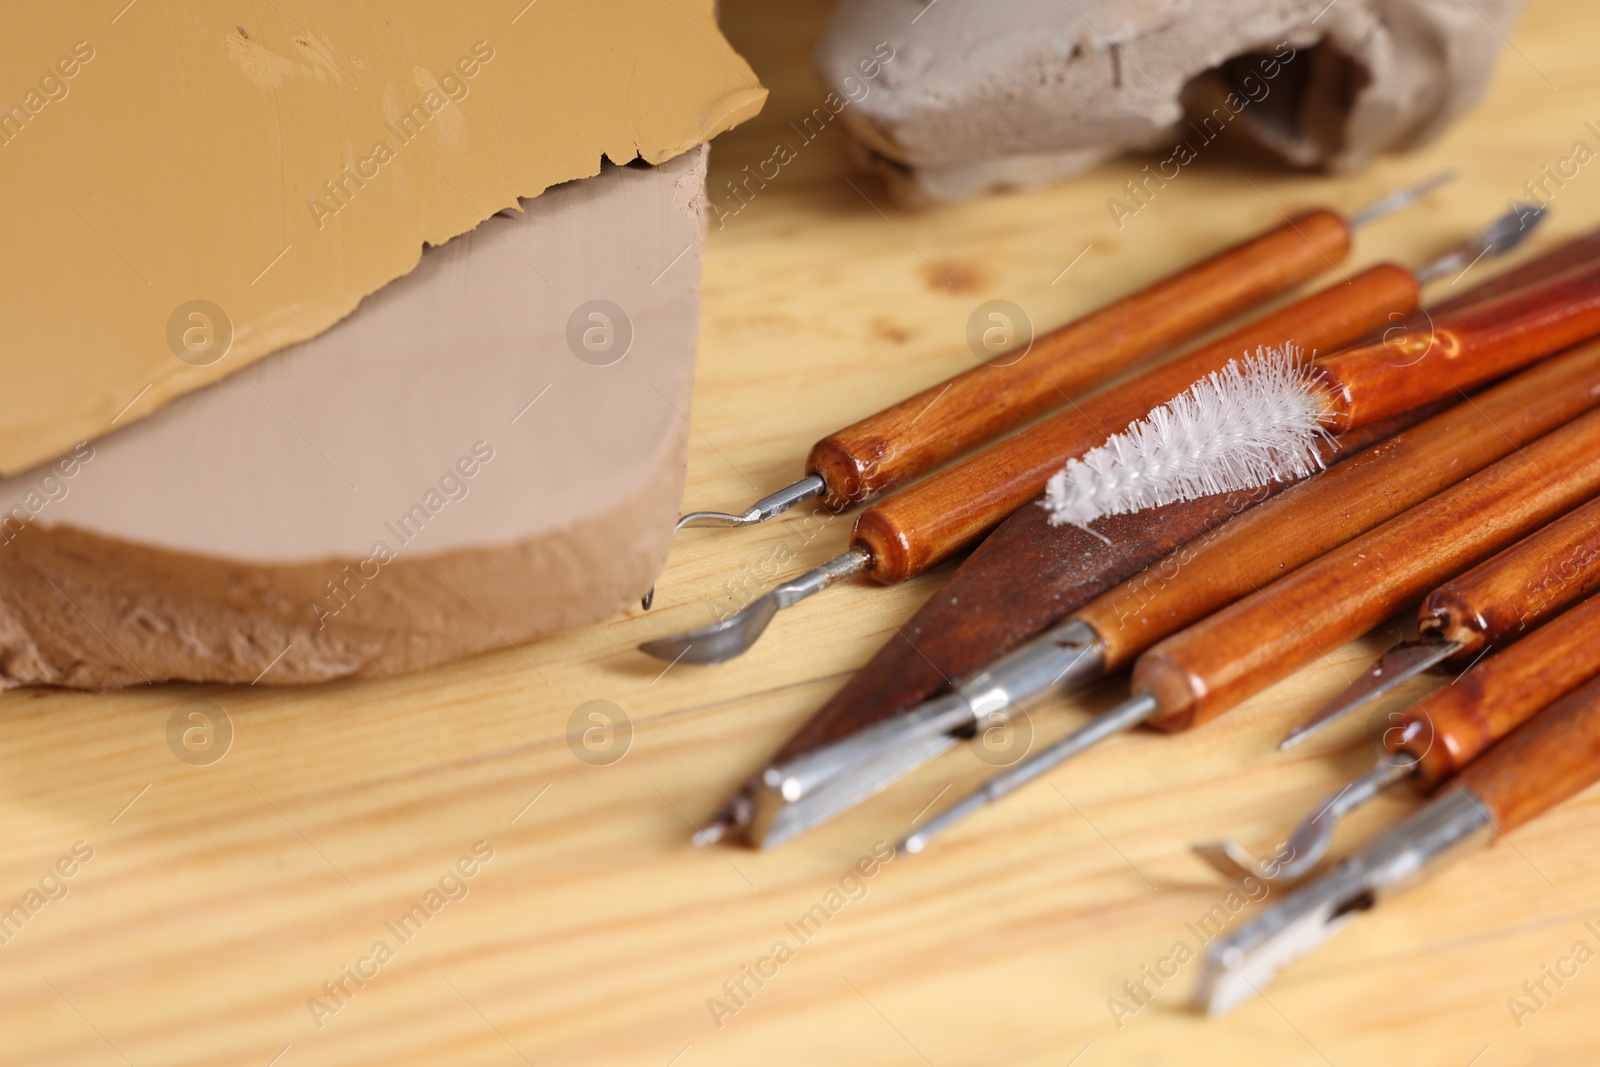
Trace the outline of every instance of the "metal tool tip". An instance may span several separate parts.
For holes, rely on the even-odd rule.
[[[637,647],[650,656],[670,663],[683,662],[699,665],[716,664],[738,656],[749,649],[764,631],[779,607],[770,593],[730,616],[710,625],[642,643]]]
[[[913,833],[901,841],[896,849],[896,854],[917,855],[924,851],[928,839],[919,833]]]
[[[719,819],[697,830],[690,840],[695,847],[707,847],[725,839],[733,827],[732,821]]]
[[[1454,168],[1449,168],[1409,186],[1392,192],[1349,217],[1349,225],[1353,228],[1359,228],[1407,208],[1442,186],[1456,180],[1458,175]]]

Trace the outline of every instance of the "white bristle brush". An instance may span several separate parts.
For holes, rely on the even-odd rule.
[[[1311,373],[1291,342],[1282,348],[1259,348],[1252,359],[1231,362],[1078,459],[1074,459],[1049,479],[1043,505],[1050,513],[1050,524],[1086,527],[1103,516],[1129,513],[1190,499],[1263,485],[1280,478],[1300,479],[1322,467],[1319,445],[1328,435],[1329,412],[1310,387]]]

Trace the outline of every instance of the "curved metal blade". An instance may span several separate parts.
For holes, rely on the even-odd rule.
[[[1298,881],[1313,870],[1326,855],[1339,820],[1379,794],[1383,789],[1412,776],[1419,761],[1408,753],[1384,753],[1372,771],[1350,782],[1326,800],[1297,826],[1272,858],[1258,860],[1236,841],[1225,840],[1197,843],[1191,847],[1200,857],[1231,881],[1251,874],[1275,885]]]
[[[638,649],[656,658],[670,662],[680,661],[702,665],[720,663],[743,653],[760,637],[780,607],[775,592],[769,592],[727,618],[713,624],[640,644]]]
[[[731,616],[709,625],[640,644],[640,650],[656,658],[670,662],[682,661],[702,665],[723,662],[748,650],[762,634],[777,612],[847,577],[871,567],[871,556],[864,549],[855,548],[794,580],[778,586]]]
[[[1359,678],[1350,684],[1309,718],[1289,732],[1278,745],[1280,750],[1286,749],[1338,720],[1357,708],[1390,692],[1402,682],[1427,670],[1460,651],[1464,646],[1457,642],[1426,638],[1418,641],[1403,643],[1386,652]]]
[[[714,511],[698,511],[685,514],[678,521],[673,532],[687,528],[733,528],[759,524],[810,498],[826,493],[826,484],[820,476],[812,474],[758,501],[743,513],[737,514]]]

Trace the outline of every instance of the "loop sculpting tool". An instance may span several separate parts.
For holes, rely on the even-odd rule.
[[[985,716],[1005,715],[1051,689],[1069,689],[1122,667],[1153,645],[1486,468],[1600,403],[1600,343],[1557,356],[1350,457],[1267,501],[1225,519],[1208,534],[1172,553],[967,677],[948,692],[900,713],[833,733],[802,735],[721,811],[715,826],[743,828],[753,843],[769,846],[825,821],[954,745]],[[960,626],[963,611],[1006,619],[1007,603],[985,599],[990,582],[1025,590],[1031,574],[1025,568],[999,571],[949,603],[938,596],[938,619]],[[1040,515],[1020,516],[1041,534],[1072,535],[1086,558],[1117,554],[1118,546],[1096,548],[1091,537],[1070,527],[1051,532]],[[901,657],[909,669],[923,669],[916,649]],[[1073,590],[1060,586],[1053,595],[1066,598]]]
[[[1488,651],[1507,643],[1600,588],[1600,502],[1592,502],[1427,595],[1419,610],[1419,639],[1391,648],[1368,671],[1286,736],[1278,747],[1287,748],[1394,689],[1404,681],[1442,663],[1468,664]]]
[[[819,497],[836,510],[870,499],[1033,418],[1080,391],[1136,363],[1182,345],[1333,267],[1348,257],[1353,231],[1405,208],[1455,177],[1447,172],[1390,194],[1347,219],[1328,209],[1305,212],[1277,227],[1036,339],[1016,358],[984,363],[819,440],[810,451],[804,478],[754,503],[741,514],[699,510],[682,516],[677,527],[739,527],[761,523],[808,499]]]
[[[1600,493],[1600,411],[1592,411],[1508,457],[1144,652],[1133,665],[1132,696],[1108,713],[1013,766],[906,838],[905,851],[919,852],[933,836],[975,810],[1002,797],[1109,736],[1143,723],[1167,733],[1186,730],[1214,719],[1321,654],[1369,631],[1433,586],[1461,572]]]
[[[1228,878],[1250,873],[1272,882],[1297,880],[1313,869],[1326,853],[1339,820],[1393,784],[1409,780],[1426,793],[1542,707],[1589,680],[1600,668],[1600,601],[1593,596],[1499,653],[1480,660],[1462,675],[1404,711],[1392,714],[1381,740],[1385,751],[1371,771],[1348,784],[1315,808],[1292,832],[1280,860],[1261,864],[1235,841],[1197,843],[1195,852]],[[1557,576],[1561,588],[1533,592],[1535,612],[1527,618],[1527,628],[1539,625],[1583,594],[1567,597],[1569,588],[1593,592],[1600,569],[1591,557],[1600,554],[1600,501],[1594,501],[1442,588],[1471,593],[1548,573]],[[1575,530],[1588,534],[1579,544],[1584,569],[1567,577],[1563,574]],[[1492,617],[1503,613],[1505,601],[1482,602],[1484,614]],[[1538,590],[1537,582],[1522,588]]]
[[[645,653],[670,662],[717,663],[741,653],[757,640],[778,610],[849,575],[865,572],[884,585],[912,578],[969,546],[1038,494],[1063,459],[1081,453],[1243,353],[1291,344],[1304,351],[1337,350],[1412,312],[1419,297],[1419,277],[1395,265],[1380,265],[1243,326],[1217,341],[1176,358],[1128,382],[1086,400],[969,459],[873,505],[857,517],[849,550],[811,573],[783,585],[717,623],[640,645]],[[1539,216],[1525,208],[1504,216],[1466,244],[1507,251]]]
[[[1447,863],[1490,841],[1497,834],[1507,834],[1600,780],[1600,682],[1592,682],[1549,706],[1468,767],[1432,801],[1318,879],[1294,891],[1281,902],[1208,948],[1192,1003],[1197,1010],[1219,1015],[1261,991],[1284,967],[1310,951],[1356,915],[1375,906]]]

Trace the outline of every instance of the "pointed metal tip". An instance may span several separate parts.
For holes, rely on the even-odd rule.
[[[640,602],[642,611],[650,611],[656,591],[656,587],[653,583],[650,588],[642,597]]]
[[[1348,224],[1353,229],[1370,224],[1406,208],[1420,200],[1437,189],[1457,179],[1458,174],[1453,167],[1437,173],[1412,185],[1390,193],[1349,217]]]
[[[1278,745],[1279,750],[1284,750],[1345,717],[1359,707],[1392,691],[1403,682],[1422,673],[1463,649],[1461,643],[1425,637],[1417,641],[1401,643],[1382,655],[1370,668],[1311,716],[1288,733]]]

